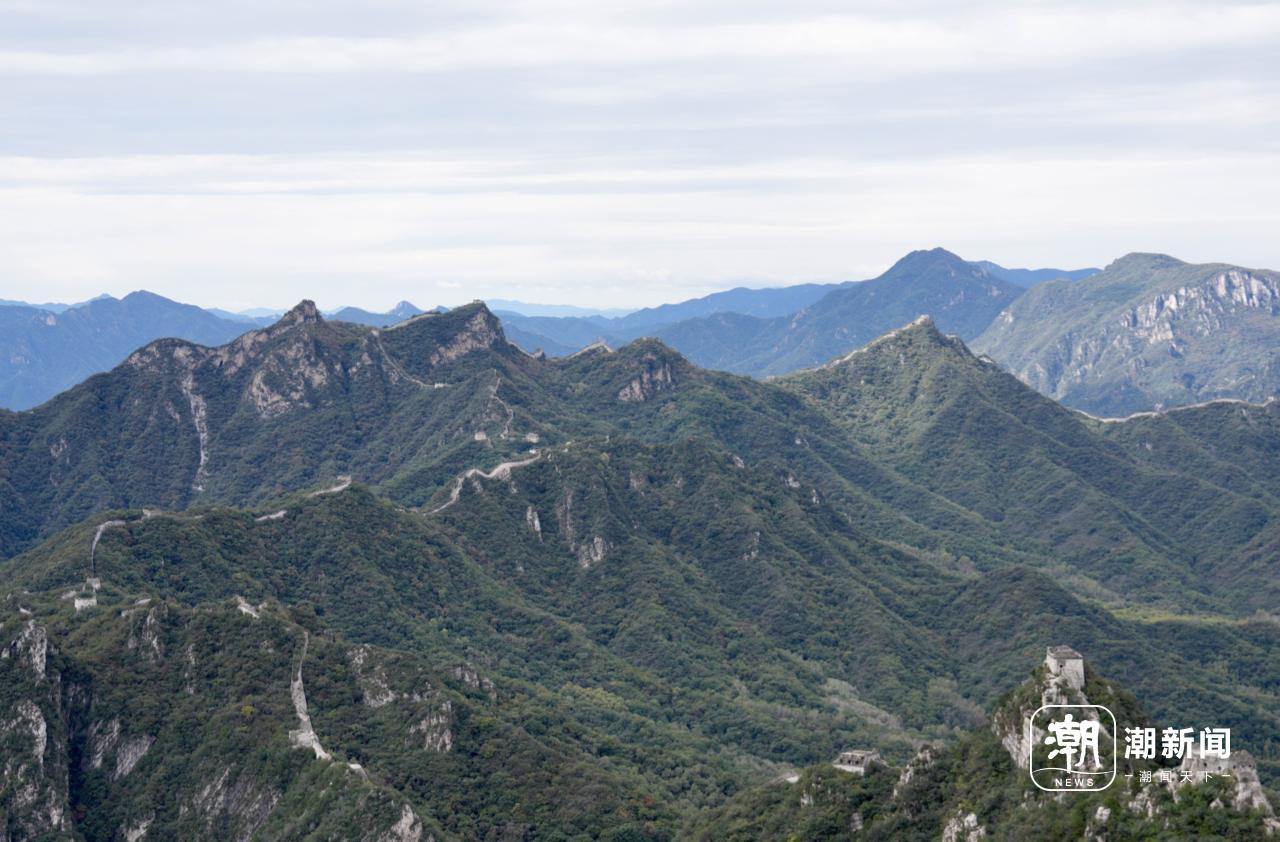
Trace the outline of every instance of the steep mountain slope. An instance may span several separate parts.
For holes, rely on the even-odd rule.
[[[1276,772],[1280,626],[1226,601],[1228,593],[1274,594],[1274,577],[1262,562],[1229,586],[1212,580],[1244,541],[1239,524],[1256,515],[1255,548],[1273,521],[1273,480],[1212,453],[1210,428],[1220,423],[1261,457],[1273,441],[1269,417],[1202,419],[1184,437],[1216,475],[1188,475],[1108,426],[1062,409],[922,323],[823,369],[768,383],[700,369],[654,339],[547,361],[508,345],[496,318],[479,304],[381,329],[325,321],[305,302],[277,324],[216,349],[165,339],[33,412],[0,415],[0,461],[8,560],[0,563],[6,634],[33,618],[90,684],[124,686],[130,661],[149,652],[139,598],[190,625],[191,611],[247,623],[255,612],[292,646],[220,637],[223,670],[243,669],[247,686],[197,688],[191,710],[206,711],[210,752],[247,703],[265,717],[248,730],[266,752],[228,774],[250,793],[281,793],[259,832],[312,820],[345,828],[346,806],[371,797],[440,838],[674,837],[691,814],[793,767],[823,761],[848,744],[877,746],[892,763],[906,763],[919,740],[950,741],[1055,642],[1068,638],[1095,654],[1102,668],[1152,697],[1153,715],[1183,714],[1236,727],[1270,779]],[[120,719],[122,738],[173,742],[154,706],[178,685],[147,683],[134,701],[113,690],[101,716],[41,715],[55,737],[42,756],[85,754],[80,729]],[[121,780],[71,779],[46,802],[107,834],[131,826],[150,778],[149,753]],[[194,799],[229,766],[179,766],[159,767],[176,783],[156,826],[182,833]],[[357,662],[359,646],[384,667],[398,704],[372,705]],[[315,647],[303,662],[308,731],[291,694],[300,627]],[[330,811],[318,792],[345,791],[349,761],[360,763],[377,792],[355,779]],[[173,677],[193,639],[184,631],[161,646]],[[2,697],[1,721],[30,723],[24,696]],[[1216,616],[1150,616],[1150,607],[1218,609]],[[241,810],[220,819],[233,832],[259,813]]]
[[[217,838],[296,839],[305,834],[382,842],[419,842],[440,832],[431,820],[424,822],[404,796],[377,780],[358,762],[370,756],[351,726],[376,735],[425,710],[453,710],[477,703],[403,657],[369,647],[345,651],[341,642],[313,636],[281,611],[214,604],[197,609],[151,600],[123,601],[103,593],[114,609],[82,618],[65,603],[31,596],[1,608],[5,657],[0,662],[0,733],[4,733],[4,786],[0,786],[0,830],[8,839]],[[343,662],[356,660],[366,673],[411,680],[423,703],[400,703],[384,713],[365,705],[344,729],[329,721],[323,709],[332,695],[361,696],[360,674]],[[417,751],[429,766],[441,743]],[[316,742],[311,717],[324,732],[325,747]]]
[[[791,316],[767,320],[709,318],[663,326],[653,333],[679,349],[690,348],[690,357],[700,365],[758,376],[775,375],[814,365],[858,347],[921,314],[931,315],[944,330],[969,338],[978,335],[1000,311],[1021,294],[1022,289],[942,249],[910,253],[876,279],[840,288]]]
[[[1132,254],[1111,263],[1103,272],[1079,282],[1055,282],[1037,286],[1012,305],[973,343],[976,350],[988,354],[1043,393],[1070,405],[1099,415],[1118,415],[1221,398],[1262,401],[1280,392],[1280,273],[1218,264],[1190,265],[1164,255]]]
[[[378,330],[325,321],[306,303],[278,323],[216,350],[168,340],[143,348],[115,372],[92,379],[39,410],[0,417],[3,548],[7,556],[96,511],[116,507],[182,508],[213,503],[252,504],[345,475],[375,486],[401,504],[422,507],[456,486],[466,469],[490,470],[576,439],[625,435],[650,444],[696,436],[806,489],[858,528],[978,571],[1020,562],[1060,570],[1096,596],[1116,603],[1139,597],[1176,609],[1196,607],[1225,613],[1274,608],[1274,580],[1228,589],[1227,578],[1204,575],[1271,545],[1278,533],[1276,488],[1240,470],[1216,476],[1187,471],[1174,453],[1137,458],[1086,419],[1039,396],[924,322],[832,364],[770,385],[700,370],[652,339],[554,361],[533,358],[506,342],[496,319],[480,304]],[[1256,449],[1276,447],[1273,428],[1258,431]],[[1197,444],[1197,458],[1215,458]]]
[[[172,340],[149,344],[111,373],[94,377],[45,406],[27,413],[0,415],[0,463],[4,505],[0,511],[5,556],[97,510],[135,506],[175,508],[218,502],[250,504],[343,475],[377,485],[399,502],[420,506],[449,486],[460,472],[527,458],[529,449],[623,431],[651,440],[688,433],[713,436],[744,458],[766,459],[785,477],[789,466],[808,462],[826,493],[848,494],[860,522],[915,544],[1017,556],[962,512],[890,475],[847,444],[838,430],[777,388],[697,369],[654,341],[635,343],[615,353],[597,350],[554,362],[531,357],[506,342],[496,319],[480,304],[437,315],[421,316],[384,331],[325,321],[305,302],[272,327],[247,334],[232,344],[214,349]]]
[[[792,778],[742,793],[724,807],[700,818],[689,835],[699,839],[731,840],[799,838],[814,840],[944,839],[950,842],[976,842],[983,839],[1260,839],[1280,832],[1272,796],[1259,783],[1252,755],[1236,749],[1224,760],[1201,761],[1194,746],[1184,759],[1126,759],[1123,755],[1124,728],[1162,728],[1126,689],[1098,675],[1089,661],[1075,674],[1064,671],[1051,653],[1026,682],[1004,696],[986,725],[947,747],[924,746],[910,763],[895,767],[877,758],[855,773],[831,765],[810,768]],[[1101,791],[1041,792],[1028,773],[1027,733],[1034,733],[1032,715],[1041,704],[1103,705],[1114,714],[1115,725],[1102,713],[1100,764],[1118,768],[1114,780]],[[1036,756],[1041,759],[1050,749],[1037,745]]]
[[[323,320],[310,302],[304,302],[271,327],[247,333],[231,344],[212,349],[180,340],[161,340],[136,351],[117,370],[93,377],[48,404],[29,412],[0,417],[0,458],[7,504],[0,516],[0,543],[5,553],[102,508],[138,505],[180,508],[199,502],[254,502],[340,473],[366,481],[386,481],[399,472],[463,463],[466,450],[516,452],[513,424],[524,434],[539,428],[502,399],[527,381],[525,370],[538,363],[503,340],[496,320],[480,305],[420,317],[385,331]],[[531,400],[537,404],[538,387],[529,385]],[[453,468],[445,467],[436,478],[442,482]]]
[[[248,329],[239,322],[223,319],[194,306],[181,304],[147,292],[134,292],[121,299],[101,298],[54,313],[27,307],[0,306],[0,406],[16,409],[32,408],[91,375],[115,366],[137,348],[162,336],[174,336],[205,344],[223,344]]]
[[[1166,715],[1199,716],[1237,728],[1242,743],[1261,753],[1280,740],[1274,684],[1280,630],[1272,623],[1151,623],[1118,619],[1080,602],[1046,577],[1013,567],[975,579],[954,575],[860,533],[774,473],[700,444],[648,445],[611,438],[607,443],[574,442],[500,475],[467,477],[459,491],[412,512],[379,500],[361,486],[285,498],[278,509],[105,513],[0,566],[19,625],[33,619],[47,625],[53,646],[82,662],[94,652],[93,683],[138,688],[128,669],[135,659],[165,668],[170,681],[189,680],[190,640],[167,629],[193,609],[242,623],[283,613],[303,629],[280,628],[272,650],[232,624],[211,650],[248,685],[241,690],[199,685],[191,703],[228,711],[210,725],[206,763],[182,773],[171,799],[178,807],[217,779],[227,761],[216,730],[237,723],[245,703],[262,712],[263,739],[284,752],[300,720],[290,716],[287,680],[306,629],[314,644],[302,675],[314,740],[289,749],[272,787],[287,792],[305,783],[316,742],[340,764],[356,761],[427,826],[438,824],[448,837],[485,838],[497,822],[554,834],[638,825],[662,839],[694,811],[789,767],[820,762],[847,745],[874,745],[902,764],[920,739],[944,740],[979,717],[1009,675],[1026,669],[1047,640],[1071,632],[1111,670],[1141,682]],[[81,727],[130,721],[129,740],[164,744],[169,706],[132,712],[129,698],[167,698],[177,684],[103,701]],[[110,805],[140,802],[131,781],[104,800],[68,784],[94,822],[136,820]],[[502,785],[478,786],[501,772]],[[280,822],[296,809],[281,802]]]
[[[811,399],[853,438],[905,475],[1012,533],[1035,542],[1062,564],[1058,571],[1074,580],[1083,574],[1105,590],[1099,596],[1130,594],[1160,601],[1161,590],[1199,591],[1209,601],[1183,603],[1221,611],[1273,610],[1280,599],[1273,574],[1247,578],[1254,584],[1239,588],[1209,571],[1236,565],[1239,555],[1280,530],[1280,500],[1272,480],[1254,478],[1242,471],[1205,473],[1192,467],[1214,458],[1205,445],[1184,437],[1180,447],[1139,455],[1116,443],[1129,424],[1100,425],[1041,396],[992,363],[974,356],[957,338],[943,336],[931,321],[923,318],[819,369],[796,373],[779,382]],[[1259,448],[1280,447],[1274,426],[1257,432]]]
[[[995,315],[1024,288],[1050,279],[1087,277],[1100,270],[1007,269],[989,261],[966,262],[941,249],[907,255],[881,277],[866,283],[808,284],[770,289],[734,289],[679,303],[643,309],[622,317],[531,317],[517,313],[499,312],[510,336],[528,351],[540,346],[553,356],[600,340],[616,346],[642,336],[656,336],[702,366],[752,374],[775,374],[825,361],[923,313],[934,316],[947,329],[967,339],[977,336]]]

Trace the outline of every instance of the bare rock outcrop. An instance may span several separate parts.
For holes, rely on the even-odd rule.
[[[640,358],[641,372],[618,391],[617,400],[624,402],[643,402],[649,400],[660,392],[670,388],[675,382],[671,363],[656,353],[651,351],[643,354]]]
[[[943,842],[975,842],[988,838],[988,833],[974,812],[967,813],[956,813],[944,826],[941,838]]]
[[[1049,648],[1036,685],[1033,701],[1013,708],[1001,709],[992,719],[993,729],[1015,764],[1022,769],[1028,768],[1031,747],[1043,739],[1046,733],[1030,721],[1036,709],[1044,705],[1086,705],[1091,704],[1084,692],[1085,680],[1083,657],[1068,646],[1055,646]]]
[[[69,761],[63,705],[63,683],[61,674],[50,661],[52,654],[46,629],[34,620],[28,620],[17,629],[17,633],[0,648],[0,745],[5,749],[0,755],[0,816],[5,820],[0,826],[0,836],[9,833],[13,839],[37,838],[72,831],[72,822],[69,813]]]
[[[1218,807],[1230,807],[1239,811],[1257,810],[1265,817],[1264,821],[1269,833],[1274,835],[1280,831],[1280,819],[1276,818],[1275,810],[1262,787],[1258,774],[1256,760],[1247,750],[1235,749],[1226,757],[1195,751],[1188,752],[1180,764],[1179,773],[1169,784],[1175,799],[1179,797],[1179,790],[1183,787],[1206,780],[1207,775],[1232,781],[1231,804],[1214,803]]]

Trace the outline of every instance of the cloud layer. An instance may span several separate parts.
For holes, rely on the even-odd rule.
[[[656,303],[738,283],[763,284],[870,277],[907,249],[936,245],[1009,264],[1097,265],[1130,250],[1163,250],[1191,259],[1280,266],[1274,197],[1280,185],[1280,80],[1269,50],[1280,36],[1280,8],[1274,4],[950,3],[655,3],[477,3],[339,2],[0,2],[0,212],[9,223],[0,232],[1,297],[51,300],[144,287],[206,305],[285,306],[302,297],[381,308],[407,296],[423,306],[485,296],[623,306]]]

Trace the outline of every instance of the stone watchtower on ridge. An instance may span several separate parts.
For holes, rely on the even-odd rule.
[[[880,752],[874,749],[855,749],[841,752],[832,764],[836,769],[860,775],[865,775],[868,768],[872,762],[881,762]]]
[[[1077,690],[1083,690],[1085,680],[1082,655],[1068,646],[1060,645],[1048,648],[1045,661],[1046,666],[1052,676],[1062,677],[1067,685]]]

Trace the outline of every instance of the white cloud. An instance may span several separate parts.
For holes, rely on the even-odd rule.
[[[1031,264],[1104,262],[1128,250],[1170,250],[1190,259],[1227,259],[1247,263],[1270,242],[1280,211],[1247,199],[1280,191],[1280,155],[1260,161],[1252,158],[1011,159],[987,157],[860,165],[837,161],[783,162],[776,165],[647,175],[667,187],[641,192],[616,190],[630,175],[608,173],[590,189],[529,189],[528,173],[509,165],[508,176],[405,160],[397,164],[318,158],[265,162],[215,159],[189,162],[197,180],[226,177],[270,183],[270,170],[286,174],[265,190],[174,194],[101,192],[114,171],[145,173],[145,161],[68,162],[64,173],[47,163],[42,186],[0,188],[0,214],[12,222],[0,234],[0,259],[31,297],[143,287],[200,303],[241,302],[285,306],[307,295],[333,306],[349,295],[382,307],[409,296],[423,304],[454,303],[478,296],[527,297],[530,289],[561,289],[565,299],[635,306],[733,284],[871,277],[908,249],[942,244],[967,256]],[[320,194],[285,190],[290,180],[333,171],[348,172],[347,192]],[[1188,247],[1184,239],[1194,235],[1224,243],[1221,252]],[[426,173],[410,193],[387,189],[418,170]],[[772,184],[769,191],[735,189],[736,182]],[[186,183],[170,161],[162,161],[177,186]],[[11,173],[15,162],[0,160],[0,172]],[[1214,209],[1207,229],[1202,208]]]
[[[406,296],[423,305],[492,296],[570,300],[605,306],[655,303],[729,285],[874,276],[907,249],[941,244],[968,256],[1029,265],[1100,263],[1131,250],[1164,250],[1189,258],[1280,266],[1274,197],[1280,187],[1280,78],[1272,54],[1280,29],[1280,5],[1270,3],[998,2],[994,3],[719,0],[697,3],[542,0],[423,4],[409,0],[227,0],[213,4],[181,0],[0,0],[0,188],[2,297],[50,300],[144,287],[202,304],[288,306],[301,297],[385,307]]]
[[[777,60],[820,59],[848,70],[882,74],[1004,68],[1228,45],[1240,47],[1266,43],[1280,36],[1280,5],[1147,4],[1136,8],[1038,5],[988,8],[966,13],[940,11],[924,17],[896,17],[883,14],[827,14],[758,22],[704,23],[602,20],[584,21],[569,13],[552,22],[540,16],[430,32],[362,37],[316,36],[257,37],[219,43],[165,47],[123,44],[96,50],[0,50],[0,73],[90,75],[121,73],[202,71],[260,73],[433,72],[490,68],[553,67],[731,61],[766,63]]]

